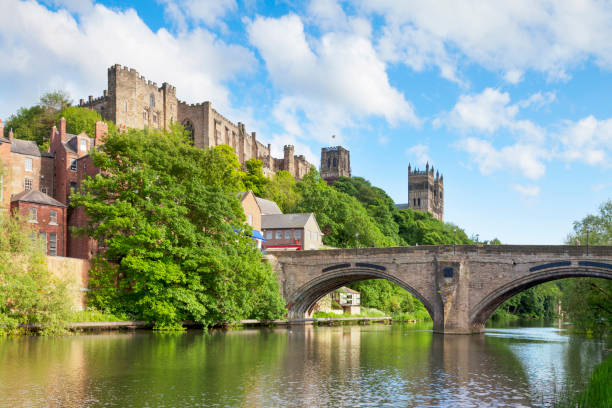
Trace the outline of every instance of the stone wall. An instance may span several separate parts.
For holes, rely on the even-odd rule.
[[[91,267],[90,262],[86,260],[73,258],[48,256],[47,261],[49,271],[60,278],[65,279],[69,282],[69,292],[71,296],[72,305],[75,310],[83,310],[85,307],[85,295],[88,285],[88,273]]]

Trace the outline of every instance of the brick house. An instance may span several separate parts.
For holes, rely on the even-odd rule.
[[[11,213],[20,215],[37,230],[41,238],[46,244],[46,254],[54,256],[66,256],[66,238],[67,232],[65,219],[66,217],[66,206],[48,195],[37,190],[26,190],[13,196],[11,200]]]
[[[319,249],[322,245],[322,238],[323,234],[320,229],[313,213],[297,213],[295,214],[275,214],[262,216],[262,227],[266,241],[264,245],[264,249],[269,250],[308,250]]]
[[[253,229],[253,237],[256,241],[257,246],[260,250],[266,240],[264,237],[262,230],[262,216],[272,214],[282,214],[282,212],[276,203],[272,201],[260,198],[255,196],[252,190],[247,191],[249,192],[242,192],[238,194],[245,214],[246,221]]]

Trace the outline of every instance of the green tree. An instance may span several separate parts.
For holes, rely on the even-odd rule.
[[[96,261],[91,274],[92,295],[90,299],[97,308],[119,314],[123,313],[155,322],[157,328],[177,328],[183,320],[191,320],[208,325],[218,322],[239,320],[245,318],[273,319],[283,315],[284,309],[275,274],[269,264],[262,261],[261,254],[253,245],[240,203],[236,196],[236,186],[240,184],[239,163],[230,148],[222,146],[211,149],[200,149],[190,146],[181,128],[175,126],[171,132],[131,130],[126,134],[110,133],[103,148],[93,154],[94,163],[102,171],[96,177],[85,181],[80,192],[70,196],[74,206],[83,205],[90,220],[88,234],[103,244],[103,251]]]
[[[612,325],[612,280],[589,278],[577,278],[562,280],[562,307],[572,321],[580,330],[587,331],[609,332]],[[566,243],[572,245],[576,243],[583,245],[587,244],[587,231],[589,245],[612,245],[612,200],[608,200],[601,205],[597,214],[587,216],[573,224],[573,232],[568,235]]]
[[[16,114],[10,116],[5,125],[5,137],[9,130],[13,129],[15,136],[21,139],[36,141],[41,150],[46,150],[49,135],[52,127],[59,119],[59,112],[63,109],[70,105],[71,102],[63,91],[54,91],[42,95],[38,104],[28,108],[23,107],[18,110]]]
[[[0,215],[0,335],[13,332],[17,329],[19,324],[41,324],[42,330],[38,333],[45,334],[64,332],[70,313],[70,304],[66,282],[52,275],[48,269],[42,242],[37,239],[33,239],[37,231],[31,229],[30,225],[19,217],[5,213]]]
[[[97,111],[90,109],[75,106],[71,106],[62,110],[58,115],[59,118],[64,117],[66,121],[66,129],[67,133],[75,134],[79,134],[84,131],[89,137],[94,137],[95,127],[95,123],[102,120],[101,116]],[[109,131],[110,132],[115,131],[116,127],[112,121],[106,121]]]
[[[243,181],[246,190],[252,190],[255,195],[261,198],[265,193],[267,185],[270,183],[270,179],[264,176],[263,169],[263,163],[261,160],[254,158],[245,161],[246,173],[243,177]]]
[[[284,213],[291,213],[297,204],[301,200],[301,196],[296,187],[297,183],[294,177],[288,171],[278,171],[273,177],[269,184],[266,186],[263,198],[265,198],[276,202]]]

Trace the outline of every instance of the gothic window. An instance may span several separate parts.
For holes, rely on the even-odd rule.
[[[328,168],[331,167],[331,158],[328,158],[327,165]]]
[[[157,116],[154,112],[152,118],[152,120],[154,125],[156,126],[157,124]]]
[[[154,94],[150,94],[149,105],[151,108],[155,107],[155,99]]]
[[[188,139],[189,139],[192,146],[194,145],[194,140],[195,142],[194,135],[194,128],[192,122],[188,119],[187,119],[183,122],[183,126],[187,135]]]
[[[335,157],[333,160],[333,167],[337,167],[337,160]]]
[[[421,201],[419,197],[417,201],[418,203],[419,208],[421,205]]]
[[[416,206],[416,199],[413,199],[413,206],[417,207]]]
[[[144,111],[143,112],[143,119],[146,123],[148,119],[148,115],[146,110]]]

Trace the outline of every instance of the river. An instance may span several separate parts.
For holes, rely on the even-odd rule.
[[[251,329],[212,332],[190,331],[185,334],[158,334],[146,331],[76,335],[56,338],[33,337],[0,338],[0,407],[310,407],[314,406],[353,407],[407,406],[436,407],[549,406],[555,395],[565,384],[583,383],[604,356],[605,345],[602,341],[571,335],[562,327],[489,328],[483,335],[434,335],[427,325],[394,324],[385,325]]]

